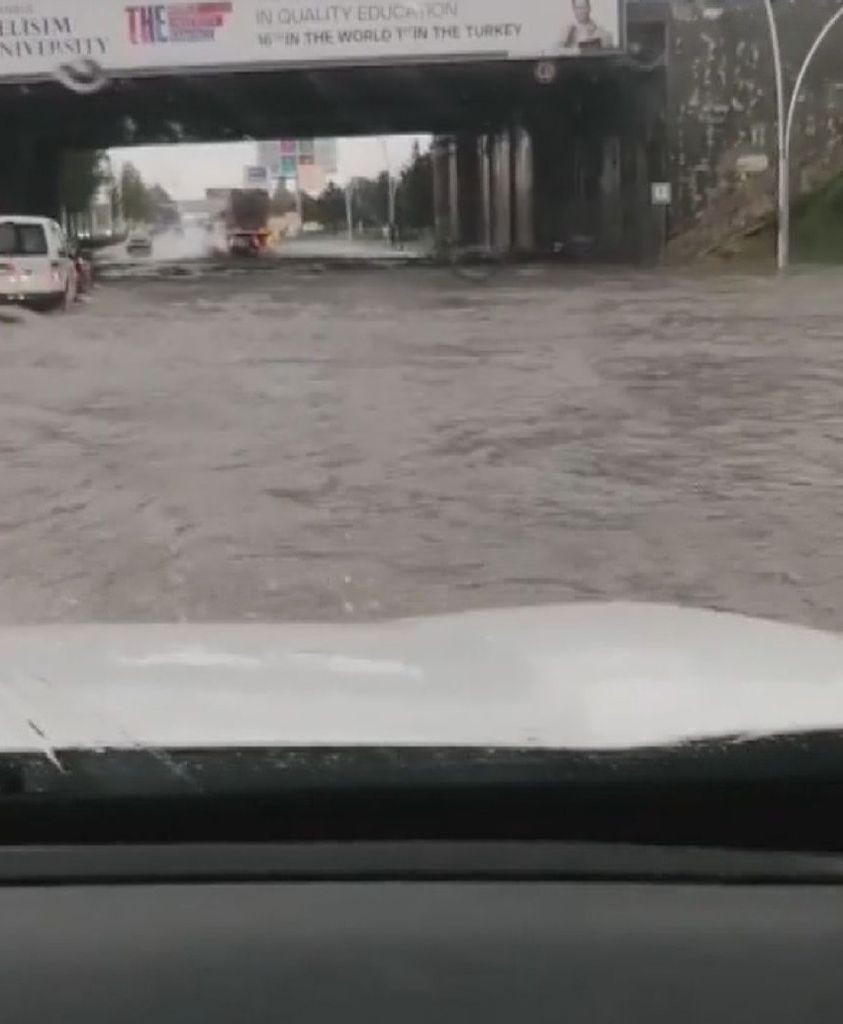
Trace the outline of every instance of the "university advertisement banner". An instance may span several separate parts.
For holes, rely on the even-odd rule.
[[[621,39],[621,0],[395,0],[337,3],[315,0],[301,4],[286,0],[213,0],[147,5],[114,0],[0,0],[0,81],[42,78],[73,59],[92,59],[110,71],[141,74],[167,70],[222,70],[330,63],[344,65],[360,63],[474,59],[511,59],[594,56],[618,49]]]

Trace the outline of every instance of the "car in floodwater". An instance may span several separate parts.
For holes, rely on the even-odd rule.
[[[146,228],[133,230],[129,235],[126,245],[127,253],[131,255],[148,256],[152,254],[153,248],[152,236]]]
[[[65,308],[75,300],[78,287],[76,265],[63,229],[56,221],[43,217],[19,215],[0,216],[0,302],[22,305],[41,310]]]

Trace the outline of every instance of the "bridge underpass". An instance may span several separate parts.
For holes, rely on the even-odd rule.
[[[57,214],[60,157],[64,150],[179,142],[404,133],[434,134],[435,228],[439,242],[485,245],[525,255],[583,247],[590,255],[635,260],[656,254],[660,230],[649,201],[649,182],[658,176],[664,161],[664,80],[659,71],[643,72],[621,56],[553,62],[553,81],[539,81],[536,61],[503,61],[395,67],[381,66],[113,79],[102,92],[81,96],[53,82],[0,86],[0,118],[5,136],[0,159],[0,211]]]

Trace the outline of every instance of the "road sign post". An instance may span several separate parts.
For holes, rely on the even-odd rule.
[[[651,186],[651,206],[654,212],[654,218],[656,222],[657,244],[657,259],[662,259],[666,249],[668,233],[668,213],[672,200],[672,183],[667,181],[652,181]]]

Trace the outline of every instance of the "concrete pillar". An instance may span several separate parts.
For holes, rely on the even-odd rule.
[[[458,148],[456,138],[450,138],[447,153],[447,177],[449,221],[449,237],[453,243],[459,243],[461,238],[460,186],[459,179]]]
[[[479,195],[481,189],[479,156],[476,136],[472,133],[461,133],[456,140],[457,195],[458,199],[457,209],[458,215],[459,242],[465,246],[475,246],[480,244],[481,222],[481,211]]]
[[[618,256],[621,248],[623,222],[622,213],[620,139],[616,136],[605,136],[602,141],[602,169],[600,179],[601,213],[600,220],[600,250],[609,255]]]
[[[46,138],[37,138],[23,130],[17,130],[12,126],[4,143],[0,157],[0,213],[13,213],[60,217],[59,187],[60,163],[61,150],[57,144]]]
[[[506,128],[494,135],[492,157],[492,187],[494,216],[493,221],[493,247],[500,252],[509,252],[512,246],[512,179],[510,129]]]
[[[446,140],[441,137],[435,137],[431,147],[433,190],[433,206],[434,240],[437,248],[446,247],[449,241],[448,174]]]
[[[518,125],[513,132],[513,190],[515,213],[515,248],[522,253],[532,252],[535,245],[534,220],[534,179],[532,138],[528,130]]]
[[[491,249],[493,241],[492,179],[492,161],[491,157],[492,143],[490,136],[484,134],[478,137],[477,141],[479,185],[478,192],[478,241],[481,246],[487,249]]]
[[[439,248],[445,248],[457,242],[459,237],[459,188],[456,147],[455,140],[449,136],[440,136],[435,138],[432,147],[433,182],[434,226],[435,245]]]
[[[19,127],[13,124],[9,129],[4,128],[5,140],[0,153],[0,213],[24,213],[23,205],[25,200],[24,192],[25,172],[25,154]]]
[[[640,140],[635,150],[636,170],[636,179],[638,183],[640,208],[644,212],[639,222],[637,258],[645,262],[656,262],[661,258],[662,242],[660,229],[664,211],[652,206],[650,194],[650,173],[646,141]]]

